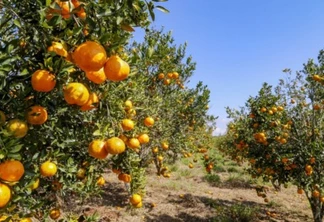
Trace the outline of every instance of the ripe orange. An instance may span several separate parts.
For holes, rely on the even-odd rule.
[[[39,186],[40,181],[38,177],[29,187],[31,190],[34,190],[38,188]]]
[[[99,186],[103,186],[105,184],[105,180],[101,175],[97,180],[96,184]]]
[[[302,188],[298,188],[297,191],[298,194],[303,194],[303,189]]]
[[[145,144],[149,142],[150,140],[149,136],[145,133],[142,134],[138,136],[138,141],[139,139],[140,144]]]
[[[163,160],[163,156],[159,156],[157,157],[158,161],[162,162],[161,161]]]
[[[91,81],[97,84],[100,84],[106,81],[106,76],[103,68],[99,69],[101,70],[95,71],[90,71],[86,72],[86,77]]]
[[[85,105],[88,102],[89,98],[89,92],[87,88],[81,83],[73,82],[74,83],[70,83],[65,87],[64,92],[64,98],[68,104],[75,104],[81,106]]]
[[[128,100],[127,101],[126,100],[124,104],[125,108],[126,111],[130,110],[133,106],[132,101]]]
[[[98,106],[99,100],[99,99],[96,93],[92,92],[89,97],[88,102],[87,100],[86,104],[85,104],[80,107],[80,110],[85,111],[91,110],[96,108]]]
[[[37,105],[30,107],[27,113],[26,118],[28,123],[34,125],[40,125],[46,122],[48,117],[48,115],[46,109],[44,107]]]
[[[133,149],[137,149],[140,148],[140,141],[136,138],[130,138],[127,142],[127,146]]]
[[[120,139],[124,141],[125,145],[127,143],[128,139],[128,137],[123,134],[122,133],[119,137]]]
[[[167,78],[171,79],[173,77],[173,73],[167,73]]]
[[[130,68],[127,62],[123,61],[119,56],[115,55],[110,57],[105,64],[104,69],[104,71],[108,80],[118,82],[116,81],[121,81],[127,78],[130,72]]]
[[[1,208],[5,207],[10,200],[11,198],[11,191],[9,187],[7,185],[0,183],[0,208]]]
[[[49,214],[51,219],[55,220],[59,218],[61,214],[59,209],[52,209],[51,211],[50,209],[50,214]]]
[[[158,147],[153,147],[152,150],[153,153],[158,153],[159,149],[158,151]]]
[[[50,52],[54,52],[58,55],[62,56],[63,57],[68,57],[69,54],[68,53],[67,45],[65,44],[63,44],[59,42],[53,42],[51,43],[53,44],[46,49]]]
[[[73,53],[72,56],[74,63],[84,71],[97,71],[101,69],[104,65],[105,64],[107,59],[107,55],[104,47],[98,43],[93,41],[87,41],[77,47]]]
[[[159,80],[164,79],[165,76],[164,73],[160,73],[158,76],[158,79],[161,79]]]
[[[123,119],[121,124],[124,131],[129,131],[133,129],[134,127],[134,122],[132,120],[128,119]]]
[[[179,77],[179,73],[175,72],[172,73],[172,78],[174,79],[178,79]]]
[[[132,205],[136,205],[142,201],[142,197],[138,194],[134,194],[129,198],[131,199],[129,199]]]
[[[105,142],[103,140],[95,139],[97,140],[93,140],[89,145],[88,149],[89,155],[95,158],[100,159],[105,159],[107,157],[108,153],[107,149],[105,147]]]
[[[312,196],[316,198],[320,197],[320,192],[318,190],[314,190],[312,193]]]
[[[23,164],[19,161],[15,160],[8,160],[0,164],[0,179],[11,182],[15,182],[19,181],[24,174],[24,168]]]
[[[4,112],[0,110],[0,127],[4,125],[6,121],[6,117]]]
[[[18,222],[32,222],[32,219],[30,218],[23,218]]]
[[[118,179],[126,183],[130,183],[131,181],[131,176],[128,174],[125,173],[121,173],[118,175]]]
[[[45,177],[50,177],[55,175],[57,171],[57,167],[55,163],[49,161],[45,161],[47,162],[42,163],[40,167],[40,174]]]
[[[146,117],[144,120],[144,125],[148,127],[152,127],[154,124],[154,119],[151,117]]]
[[[56,0],[57,3],[60,7],[61,8],[60,13],[62,17],[66,19],[70,18],[70,5],[69,1],[64,1]]]
[[[86,13],[83,7],[80,7],[80,9],[77,13],[77,16],[82,19],[85,19],[86,17]],[[72,0],[72,3],[75,8],[79,7],[81,3],[77,0]]]
[[[25,136],[27,134],[28,128],[27,123],[21,120],[17,119],[13,119],[9,121],[8,120],[7,128],[8,132],[13,135],[13,136],[17,138],[21,138]]]
[[[169,85],[171,82],[171,80],[169,79],[165,79],[163,82],[164,85]]]
[[[167,142],[162,142],[161,147],[162,145],[163,150],[168,150],[169,146]]]
[[[56,84],[55,75],[51,74],[49,71],[45,70],[37,70],[32,74],[31,81],[32,88],[36,91],[41,92],[48,92],[54,89],[54,88]]]
[[[117,137],[113,137],[109,139],[108,139],[105,144],[106,150],[107,148],[108,153],[113,154],[119,154],[124,152],[125,150],[125,145],[124,141]]]

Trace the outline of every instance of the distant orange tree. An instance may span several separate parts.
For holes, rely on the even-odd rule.
[[[301,194],[305,193],[308,199],[316,222],[322,221],[324,213],[324,191],[323,168],[324,164],[323,145],[324,126],[323,122],[324,116],[324,79],[323,72],[324,68],[323,51],[321,51],[318,58],[318,64],[311,59],[305,64],[303,70],[294,74],[288,69],[284,70],[286,77],[284,80],[280,80],[279,85],[273,89],[270,85],[264,84],[257,96],[249,98],[245,106],[240,110],[232,110],[228,108],[227,111],[232,121],[228,126],[227,141],[221,149],[226,152],[239,162],[246,160],[250,163],[249,171],[253,177],[261,177],[266,181],[271,181],[277,189],[283,184],[286,188],[288,182],[291,182],[297,186],[297,193]],[[257,193],[268,201],[264,190],[258,189]]]
[[[158,0],[150,1],[80,1],[76,0],[34,1],[2,0],[0,4],[0,159],[0,220],[15,220],[36,218],[42,221],[48,217],[55,219],[61,218],[62,199],[74,195],[84,198],[101,193],[101,187],[105,182],[103,174],[107,167],[117,174],[115,178],[129,185],[130,204],[134,207],[142,207],[145,193],[145,169],[153,162],[159,174],[169,178],[170,174],[166,168],[166,163],[181,157],[183,152],[197,152],[201,146],[210,144],[212,125],[215,117],[207,115],[210,91],[201,82],[192,90],[185,86],[195,69],[195,65],[190,57],[185,57],[185,45],[177,47],[173,43],[172,34],[149,29],[150,20],[154,18],[154,9],[168,10],[157,4]],[[136,27],[146,29],[146,35],[143,43],[130,43],[132,33]]]

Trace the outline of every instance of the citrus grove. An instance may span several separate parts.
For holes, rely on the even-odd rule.
[[[225,152],[235,160],[240,163],[245,160],[249,163],[248,172],[255,178],[261,177],[265,181],[271,182],[278,190],[282,185],[286,188],[289,182],[296,184],[296,192],[302,195],[306,195],[309,201],[315,222],[322,221],[324,213],[324,185],[323,168],[324,164],[323,145],[324,90],[323,86],[324,82],[323,70],[324,64],[323,50],[318,57],[318,64],[311,59],[305,64],[303,70],[294,74],[288,69],[283,70],[286,75],[284,80],[280,80],[278,86],[274,88],[265,83],[257,96],[249,98],[245,106],[240,110],[227,109],[229,116],[232,120],[228,127],[228,132],[220,150]],[[269,201],[264,187],[257,187],[257,195],[264,198],[265,203]]]
[[[29,221],[34,217],[41,221],[50,218],[55,220],[63,217],[62,208],[65,198],[74,195],[84,198],[100,193],[105,181],[103,174],[113,172],[129,191],[129,202],[131,207],[140,208],[145,200],[145,187],[146,169],[151,163],[156,167],[157,176],[172,177],[167,165],[179,158],[189,156],[196,152],[206,153],[211,146],[215,117],[208,115],[209,89],[200,82],[194,89],[187,88],[186,84],[195,70],[195,64],[190,56],[185,55],[186,45],[175,46],[171,33],[149,29],[150,21],[155,19],[154,10],[168,11],[157,3],[164,0],[143,1],[139,0],[115,1],[104,0],[100,1],[57,0],[52,1],[2,0],[0,4],[0,177],[0,220]],[[131,42],[132,33],[136,28],[145,29],[146,34],[143,42]],[[206,168],[207,172],[211,169],[210,164]]]

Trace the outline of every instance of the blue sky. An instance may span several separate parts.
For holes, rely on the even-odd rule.
[[[188,43],[187,55],[192,55],[193,59],[197,64],[196,70],[188,87],[194,87],[198,81],[203,81],[211,91],[210,113],[218,117],[216,134],[225,131],[227,122],[225,107],[237,108],[243,106],[250,95],[255,96],[264,81],[276,85],[279,79],[284,77],[282,70],[288,67],[294,71],[301,70],[304,63],[311,58],[316,59],[320,49],[324,48],[324,1],[320,0],[307,1],[303,0],[245,0],[205,0],[199,1],[189,0],[185,1],[177,0],[168,0],[170,1],[158,3],[171,11],[167,14],[156,10],[156,20],[152,25],[157,28],[164,26],[164,31],[172,31],[176,44]]]

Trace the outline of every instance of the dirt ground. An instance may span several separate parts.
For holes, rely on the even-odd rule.
[[[119,181],[114,173],[107,173],[105,176],[106,181],[103,198],[93,198],[85,204],[81,205],[76,204],[75,211],[81,212],[85,215],[92,215],[96,212],[102,222],[140,222],[144,221],[151,222],[159,221],[168,222],[192,222],[223,221],[219,215],[234,205],[250,206],[252,208],[257,210],[255,221],[284,221],[291,222],[298,221],[303,222],[312,221],[311,211],[305,195],[300,195],[296,193],[296,187],[292,186],[277,192],[271,186],[267,194],[270,201],[266,204],[262,198],[257,196],[255,189],[250,186],[243,185],[238,184],[234,187],[225,185],[216,187],[207,182],[204,178],[205,173],[202,167],[197,164],[193,169],[189,169],[188,166],[182,164],[178,170],[172,174],[170,178],[159,177],[155,175],[152,168],[147,181],[146,195],[144,198],[144,204],[143,208],[137,209],[132,209],[129,205],[127,189],[123,183]],[[220,173],[220,177],[225,179],[228,173]],[[242,218],[231,221],[245,221]]]

